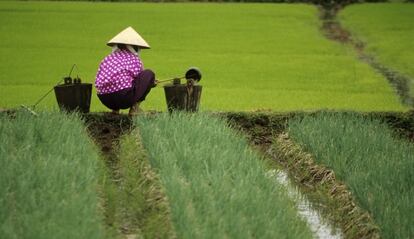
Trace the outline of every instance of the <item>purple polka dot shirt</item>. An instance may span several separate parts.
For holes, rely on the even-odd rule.
[[[115,92],[123,89],[132,87],[132,82],[143,69],[143,65],[141,60],[134,54],[127,50],[118,50],[105,57],[100,64],[96,77],[95,84],[98,94],[107,94]]]

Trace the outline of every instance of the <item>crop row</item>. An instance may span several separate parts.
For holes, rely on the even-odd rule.
[[[138,118],[136,124],[140,130],[144,145],[148,152],[151,164],[159,174],[171,206],[171,216],[178,238],[283,238],[287,236],[293,238],[311,238],[311,233],[305,222],[298,216],[293,203],[288,197],[284,188],[272,179],[266,176],[266,168],[260,157],[250,149],[246,140],[234,131],[229,129],[225,121],[202,114],[189,115],[185,114],[163,114],[156,117]]]
[[[289,135],[296,142],[307,152],[311,153],[318,164],[323,165],[334,171],[338,179],[346,184],[360,207],[368,211],[372,216],[375,222],[379,227],[381,238],[412,238],[414,234],[412,225],[414,212],[412,201],[414,197],[413,177],[414,163],[414,146],[405,140],[400,139],[389,129],[387,125],[378,120],[373,120],[354,113],[323,113],[316,116],[291,120],[289,124]]]
[[[288,197],[286,188],[266,175],[269,167],[260,155],[251,149],[245,137],[233,129],[221,118],[205,114],[161,114],[134,118],[135,129],[131,134],[122,136],[115,165],[112,172],[103,172],[97,151],[77,116],[54,113],[42,113],[35,117],[24,112],[17,112],[14,116],[0,114],[0,161],[2,165],[0,172],[0,237],[5,238],[102,238],[115,236],[111,227],[125,235],[141,235],[146,237],[179,238],[282,238],[312,238],[312,233],[308,226],[298,214],[293,201]],[[349,189],[358,206],[369,213],[383,238],[411,238],[414,233],[411,227],[413,211],[410,201],[414,196],[412,172],[414,168],[414,148],[412,144],[398,138],[384,123],[356,113],[322,113],[299,115],[290,119],[288,131],[291,139],[305,151],[310,153],[317,163],[330,169]]]
[[[103,215],[100,209],[100,200],[98,194],[100,171],[98,153],[92,142],[88,137],[82,122],[75,115],[67,115],[52,113],[42,113],[37,117],[25,112],[19,112],[12,117],[5,114],[0,114],[0,238],[104,238],[105,234],[102,224]]]
[[[114,237],[119,234],[167,238],[192,238],[232,237],[263,238],[283,237],[287,233],[296,238],[311,238],[311,233],[305,222],[298,216],[293,203],[282,186],[266,175],[266,169],[259,156],[249,149],[247,142],[233,131],[229,129],[224,121],[204,115],[193,115],[179,114],[171,116],[163,114],[154,118],[140,118],[136,121],[149,155],[143,150],[137,130],[121,138],[117,162],[105,171],[97,153],[97,149],[87,135],[81,120],[77,116],[57,113],[41,113],[36,117],[26,112],[18,112],[11,116],[2,113],[0,126],[1,146],[1,186],[0,197],[1,205],[1,238],[95,238]]]

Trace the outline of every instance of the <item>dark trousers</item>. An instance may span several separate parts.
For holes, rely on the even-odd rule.
[[[148,93],[150,92],[151,88],[155,86],[155,75],[153,71],[147,69],[140,72],[136,78],[132,82],[132,88],[127,88],[122,90],[107,94],[98,94],[98,97],[103,104],[110,109],[114,110],[125,109],[129,108],[136,103],[144,101]]]

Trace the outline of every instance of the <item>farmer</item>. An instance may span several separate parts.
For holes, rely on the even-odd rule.
[[[105,106],[112,110],[112,113],[119,114],[119,110],[129,108],[129,115],[135,115],[140,111],[139,104],[144,101],[146,96],[150,91],[152,87],[156,86],[155,74],[149,69],[144,70],[142,62],[139,57],[139,53],[141,49],[149,49],[150,47],[146,41],[131,27],[128,27],[109,41],[107,45],[112,47],[112,53],[105,57],[100,64],[96,77],[95,84],[97,91],[98,97]]]

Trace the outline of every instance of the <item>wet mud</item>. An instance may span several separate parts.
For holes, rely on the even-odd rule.
[[[89,134],[101,151],[102,154],[105,158],[107,163],[112,164],[109,166],[115,166],[117,159],[117,146],[121,135],[131,132],[132,128],[132,122],[131,118],[126,115],[121,115],[123,114],[116,115],[108,113],[97,113],[93,114],[85,114],[81,117],[84,121]]]

